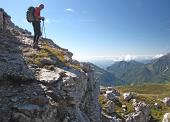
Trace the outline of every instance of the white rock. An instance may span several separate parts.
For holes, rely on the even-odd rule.
[[[102,118],[101,116],[102,122],[122,122],[122,120],[118,118],[110,116],[102,112]],[[96,122],[97,122],[97,121],[96,120]]]
[[[166,106],[170,106],[170,97],[165,97],[162,101]]]
[[[135,107],[137,104],[137,100],[135,99],[133,99],[132,102],[133,107]]]
[[[128,92],[123,94],[124,100],[128,101],[132,99],[134,97],[132,92]]]
[[[125,113],[127,110],[127,105],[122,105],[122,108]]]
[[[105,97],[107,98],[105,99],[114,100],[115,99],[115,95],[111,92],[113,91],[106,91]]]
[[[170,113],[166,113],[165,115],[164,113],[163,120],[162,122],[170,122]]]
[[[156,109],[160,109],[161,107],[160,103],[155,103],[154,105]]]
[[[147,104],[143,102],[140,102],[136,104],[135,108],[135,112],[134,113],[130,113],[127,118],[126,121],[127,122],[148,122],[150,119],[150,108],[148,104],[147,106]]]

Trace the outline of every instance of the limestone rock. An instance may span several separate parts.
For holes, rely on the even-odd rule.
[[[150,118],[151,118],[150,115],[150,108],[151,110],[150,106],[143,102],[140,102],[136,104],[135,108],[135,112],[134,113],[130,113],[127,117],[126,122],[149,122]]]
[[[161,108],[161,104],[159,103],[155,103],[154,105],[156,109],[160,109]]]
[[[110,100],[114,100],[115,96],[112,92],[113,91],[106,91],[105,97]]]
[[[164,114],[162,122],[170,122],[170,113],[165,113],[167,114]]]
[[[102,118],[101,116],[102,122],[123,122],[121,119],[114,117],[108,115],[104,113],[102,113]]]
[[[104,108],[106,108],[106,112],[109,114],[111,114],[115,112],[115,103],[113,101],[109,101],[106,103],[106,107]]]
[[[170,97],[165,97],[162,101],[166,106],[170,106]]]
[[[40,63],[41,61],[41,65],[44,65],[42,66],[47,65],[55,65],[56,63],[56,61],[51,59],[52,58],[45,58],[41,59]]]
[[[124,100],[128,101],[134,98],[134,93],[130,92],[125,93],[123,94]]]
[[[53,65],[53,69],[48,68],[44,66],[42,67],[36,64],[33,60],[38,52],[32,48],[33,37],[25,30],[20,28],[11,22],[10,17],[8,17],[6,21],[7,21],[7,28],[8,32],[2,33],[0,31],[0,85],[0,121],[3,122],[101,122],[101,108],[98,101],[99,91],[99,83],[94,78],[94,73],[93,69],[89,64],[85,63],[81,63],[72,60],[73,54],[66,49],[64,49],[55,44],[52,40],[48,39],[41,38],[39,45],[43,49],[43,45],[60,52],[55,54],[56,56],[43,57],[43,55],[39,54],[37,59],[44,65]],[[58,55],[60,55],[60,58],[64,58],[62,64],[56,59]],[[0,24],[2,19],[0,14]],[[75,68],[78,66],[80,68]],[[1,9],[0,13],[2,13]]]

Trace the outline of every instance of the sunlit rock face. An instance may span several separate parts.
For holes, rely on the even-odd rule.
[[[66,49],[62,48],[55,44],[54,44],[52,40],[48,39],[41,38],[39,45],[41,50],[36,50],[32,48],[33,38],[28,31],[20,28],[14,25],[11,21],[9,15],[6,20],[7,29],[0,31],[0,122],[100,122],[101,114],[101,110],[100,106],[98,102],[99,90],[99,84],[94,78],[94,73],[93,69],[90,65],[85,63],[81,63],[77,61],[72,59],[73,54]],[[4,10],[0,10],[0,27],[2,27],[4,23],[2,23],[3,19]]]

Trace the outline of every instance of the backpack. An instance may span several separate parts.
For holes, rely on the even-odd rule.
[[[35,21],[35,17],[34,14],[35,8],[31,6],[32,7],[29,7],[26,13],[26,17],[27,21],[31,23],[31,22]]]

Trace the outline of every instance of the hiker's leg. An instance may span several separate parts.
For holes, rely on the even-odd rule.
[[[38,36],[34,35],[33,45],[34,44],[36,43],[36,37]]]
[[[36,38],[36,45],[38,48],[38,45],[39,35],[37,35]]]
[[[36,24],[36,28],[37,30],[36,31],[37,33],[36,42],[38,48],[39,37],[40,38],[42,34],[41,33],[41,26],[40,22],[37,22]]]
[[[35,21],[33,22],[32,23],[34,32],[34,36],[33,45],[35,47],[37,35],[36,26],[36,21]]]

